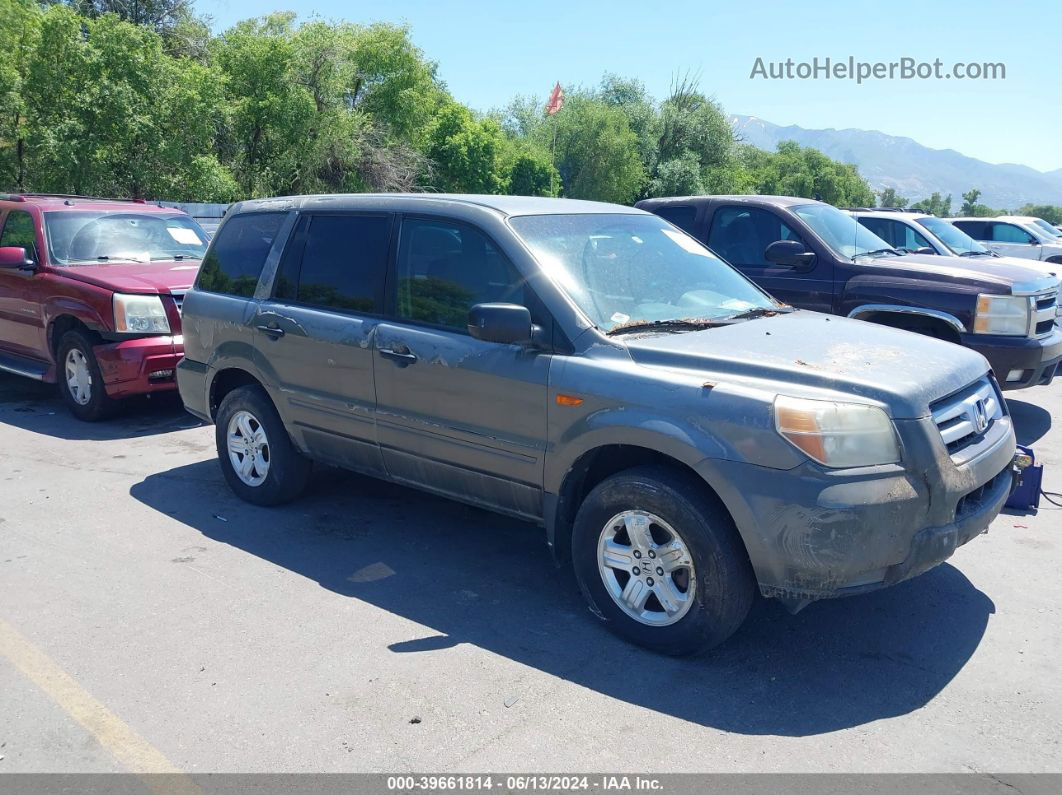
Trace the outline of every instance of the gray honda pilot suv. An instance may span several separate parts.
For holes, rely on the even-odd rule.
[[[757,590],[797,610],[813,600],[873,590],[914,576],[943,561],[992,522],[1012,489],[1015,440],[1008,410],[982,356],[953,344],[869,323],[792,309],[776,301],[669,222],[638,209],[580,201],[496,196],[348,195],[253,200],[231,207],[183,304],[184,356],[178,371],[179,390],[189,412],[214,424],[223,475],[240,498],[269,506],[295,498],[307,484],[314,460],[401,483],[541,524],[558,562],[570,562],[592,612],[624,637],[665,653],[689,653],[721,643],[742,624]]]

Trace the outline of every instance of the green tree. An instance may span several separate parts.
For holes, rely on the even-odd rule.
[[[834,161],[816,149],[802,147],[790,140],[778,144],[777,152],[769,153],[748,149],[744,150],[744,159],[757,193],[799,196],[817,199],[838,206],[868,206],[874,203],[874,194],[854,165]]]
[[[963,202],[959,214],[963,216],[989,217],[1001,214],[1002,211],[993,209],[983,203],[977,202],[982,192],[978,189],[974,188],[969,191],[962,194]]]
[[[898,195],[896,189],[892,187],[888,187],[878,193],[879,201],[879,206],[885,208],[904,208],[908,206],[909,202],[907,198]]]
[[[465,106],[452,102],[443,107],[430,134],[427,154],[433,164],[434,186],[438,189],[447,192],[498,193],[505,189],[507,181],[502,170],[501,156],[504,145],[503,131],[497,121],[491,118],[476,120]]]
[[[930,197],[914,202],[912,206],[914,208],[920,209],[927,213],[935,215],[939,217],[948,217],[951,213],[952,196],[950,194],[943,198],[939,192],[934,192]]]
[[[549,161],[548,156],[528,151],[517,154],[508,169],[508,192],[514,195],[535,196],[549,196],[557,184],[559,176],[556,170]]]
[[[0,0],[0,187],[9,186],[19,191],[26,188],[26,160],[27,110],[25,95],[29,90],[26,84],[29,73],[29,64],[40,36],[41,13],[33,0]]]
[[[1030,203],[1023,206],[1018,210],[1018,214],[1039,217],[1054,225],[1062,224],[1062,206],[1041,204],[1032,204]]]
[[[638,154],[637,139],[623,111],[595,97],[590,93],[573,92],[560,112],[540,128],[548,134],[551,127],[556,131],[556,160],[565,196],[629,204],[637,198],[646,177],[645,169]]]

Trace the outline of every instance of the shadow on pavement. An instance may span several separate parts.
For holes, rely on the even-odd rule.
[[[1052,425],[1052,419],[1049,411],[1037,405],[1024,401],[1007,398],[1007,404],[1013,418],[1018,444],[1031,445],[1047,434]]]
[[[62,439],[81,440],[112,440],[147,436],[164,433],[201,424],[197,419],[186,413],[176,392],[157,393],[151,396],[138,396],[123,401],[121,413],[112,419],[95,423],[81,422],[72,416],[59,395],[56,386],[5,373],[0,373],[0,423]]]
[[[617,699],[700,724],[738,733],[801,736],[825,733],[911,712],[925,705],[950,682],[977,649],[995,605],[953,566],[945,564],[910,582],[867,596],[817,603],[793,617],[774,602],[760,600],[740,633],[704,659],[672,659],[645,652],[611,636],[586,610],[568,573],[555,569],[539,528],[398,486],[333,471],[319,472],[310,495],[292,505],[267,510],[239,502],[226,486],[213,459],[151,476],[131,488],[132,497],[189,525],[207,537],[243,550],[315,581],[327,590],[374,605],[433,629],[425,637],[392,644],[392,653],[427,654],[465,642]]]

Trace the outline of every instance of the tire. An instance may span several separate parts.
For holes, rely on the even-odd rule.
[[[94,353],[92,338],[82,330],[71,330],[64,333],[59,340],[56,363],[58,387],[64,401],[74,416],[83,421],[93,422],[109,418],[117,412],[121,403],[106,395],[102,374]]]
[[[742,625],[755,598],[756,582],[742,542],[725,508],[705,493],[707,487],[696,478],[656,465],[625,470],[599,483],[584,500],[577,513],[572,540],[572,559],[577,581],[591,609],[614,632],[635,644],[669,655],[685,655],[707,651],[728,639]],[[627,594],[629,588],[644,595],[648,589],[641,618],[636,618],[619,604],[613,593]],[[618,569],[599,562],[599,552],[620,565]],[[660,577],[663,562],[673,572]],[[644,562],[654,556],[648,575]],[[668,613],[662,594],[674,609]],[[630,543],[639,534],[644,543]],[[614,545],[604,545],[610,537]]]
[[[308,482],[312,466],[311,462],[296,449],[274,405],[260,386],[244,386],[233,390],[224,398],[217,412],[215,434],[219,462],[227,483],[237,496],[250,503],[262,506],[275,506],[291,501],[303,493]],[[235,437],[230,451],[230,433]]]

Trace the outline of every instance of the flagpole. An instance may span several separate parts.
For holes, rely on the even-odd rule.
[[[555,155],[557,136],[557,128],[556,113],[553,116],[553,135],[551,151],[551,197],[556,197],[555,176],[556,176]]]

